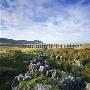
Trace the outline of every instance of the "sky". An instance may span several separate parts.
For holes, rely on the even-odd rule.
[[[44,42],[45,43],[90,43],[90,0],[0,0],[0,38],[7,38],[19,40],[31,40],[29,41],[35,40],[39,40]]]

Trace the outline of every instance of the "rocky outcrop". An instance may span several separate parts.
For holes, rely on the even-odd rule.
[[[47,77],[52,78],[52,81],[54,84],[59,86],[59,89],[64,90],[84,90],[86,86],[86,83],[85,78],[81,77],[75,77],[75,76],[65,72],[52,68],[51,68],[49,63],[48,60],[47,61],[45,57],[43,54],[39,54],[41,55],[36,56],[36,58],[30,62],[29,67],[29,68],[28,72],[23,75],[21,74],[15,77],[15,78],[12,83],[12,90],[21,90],[21,83],[19,82],[24,81],[33,80],[34,77],[42,76],[46,76]],[[48,83],[50,85],[35,83],[35,85],[33,86],[35,90],[51,90],[51,88],[52,86]],[[27,85],[27,88],[23,88],[22,90],[33,90],[30,85]],[[65,73],[67,77],[65,77],[62,81],[60,76],[63,72],[64,75]]]

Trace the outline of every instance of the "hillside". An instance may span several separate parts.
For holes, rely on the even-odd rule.
[[[44,43],[38,40],[31,41],[23,40],[16,40],[4,38],[0,38],[0,43],[1,45],[12,44],[41,44]]]

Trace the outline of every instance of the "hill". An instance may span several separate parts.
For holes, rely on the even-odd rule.
[[[15,44],[42,44],[44,43],[38,40],[31,41],[23,40],[17,40],[5,38],[0,38],[0,45]]]

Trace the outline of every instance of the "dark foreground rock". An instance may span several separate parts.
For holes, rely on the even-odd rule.
[[[86,81],[84,77],[77,77],[73,75],[69,74],[68,74],[65,72],[58,70],[54,68],[50,67],[50,65],[48,61],[49,60],[46,60],[44,55],[40,54],[42,55],[38,55],[35,59],[31,61],[28,67],[29,67],[28,73],[27,71],[24,75],[22,74],[21,74],[15,77],[12,83],[12,90],[21,90],[20,86],[21,88],[21,86],[20,82],[22,81],[26,81],[31,80],[35,77],[42,76],[44,77],[45,76],[49,77],[53,79],[52,82],[56,85],[58,85],[59,89],[62,90],[85,90],[86,86]],[[51,86],[52,87],[49,83],[49,85],[45,85],[37,83],[36,84],[34,87],[35,90],[51,90]],[[68,75],[67,76],[67,77],[62,80],[61,79],[61,72]],[[27,89],[23,88],[23,90],[34,90],[30,87],[32,86],[27,86]]]

